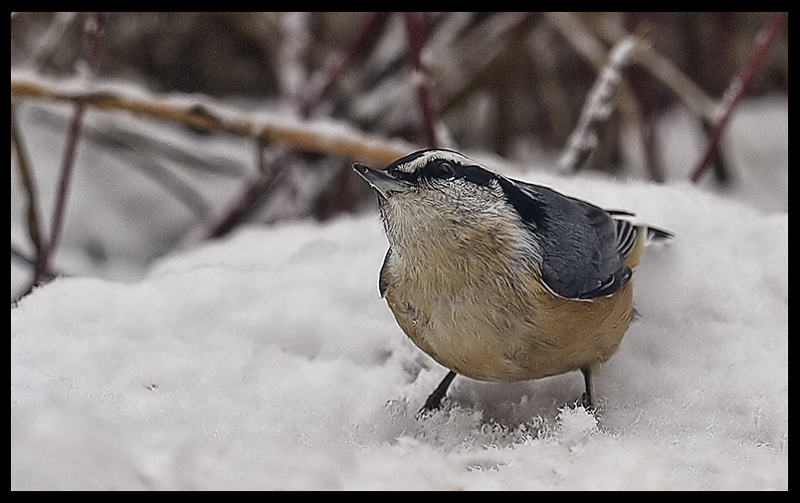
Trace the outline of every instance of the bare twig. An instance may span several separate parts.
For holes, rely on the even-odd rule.
[[[40,81],[11,78],[11,97],[82,103],[99,109],[124,111],[140,116],[144,116],[182,124],[195,129],[222,132],[255,139],[265,143],[277,142],[284,143],[300,150],[341,156],[379,165],[385,165],[415,149],[413,145],[397,140],[389,141],[381,137],[365,135],[344,124],[301,122],[289,124],[283,116],[268,121],[263,115],[257,118],[241,111],[224,107],[207,100],[200,104],[194,96],[179,96],[167,99],[126,95],[121,89],[106,85],[102,90],[84,91],[65,84],[50,84]]]
[[[31,257],[19,247],[12,242],[11,245],[11,258],[18,260],[29,266],[33,269],[37,268],[38,257]],[[62,275],[61,271],[47,271],[43,274],[42,281],[48,281],[58,275]],[[19,295],[13,298],[14,302],[31,291],[32,286],[28,285]]]
[[[300,109],[302,117],[306,118],[311,116],[355,56],[369,43],[374,40],[383,27],[388,17],[388,12],[369,12],[364,15],[358,27],[354,30],[353,35],[347,42],[342,49],[332,56],[330,61],[315,80],[320,81],[313,88],[309,95],[302,103]]]
[[[16,111],[13,101],[10,105],[11,127],[11,142],[15,152],[17,159],[18,170],[25,194],[26,192],[28,207],[27,211],[28,219],[28,229],[31,240],[38,254],[41,253],[42,249],[46,246],[43,241],[43,235],[41,218],[38,209],[38,191],[34,177],[34,173],[31,167],[27,150],[16,119]]]
[[[38,207],[39,203],[38,189],[34,177],[34,172],[31,166],[27,150],[17,121],[14,103],[12,101],[10,110],[11,120],[11,143],[17,158],[17,165],[23,189],[27,198],[27,223],[28,233],[33,244],[36,258],[32,261],[34,273],[34,284],[37,271],[44,271],[42,262],[46,254],[47,244],[45,240],[42,222]]]
[[[516,41],[533,16],[529,13],[501,13],[490,17],[479,25],[468,30],[455,47],[446,47],[447,51],[437,58],[436,72],[442,115],[458,105],[478,87],[487,83],[498,65],[506,64],[503,57],[511,48],[512,42]],[[437,30],[436,39],[442,28]]]
[[[716,102],[710,97],[674,64],[667,58],[663,56],[649,43],[643,43],[636,56],[637,64],[644,68],[654,77],[659,80],[676,94],[687,107],[700,117],[708,119],[714,119],[716,112]],[[615,44],[630,35],[619,23],[613,21],[611,16],[598,15],[595,17],[598,21],[595,25],[598,29],[600,36],[610,43]]]
[[[422,52],[425,42],[425,23],[421,12],[405,12],[404,17],[407,39],[409,47],[409,52],[414,74],[414,82],[417,89],[418,101],[421,111],[423,130],[427,145],[434,148],[440,146],[437,131],[438,113],[435,106],[428,68],[423,59]]]
[[[570,138],[567,148],[559,160],[559,166],[565,171],[571,172],[576,170],[588,157],[597,145],[597,131],[599,126],[607,120],[614,108],[613,97],[621,80],[621,70],[627,63],[634,52],[640,39],[635,36],[630,36],[615,45],[610,53],[607,66],[603,69],[588,95],[577,126]]]
[[[309,94],[303,98],[295,90],[302,87],[303,76],[299,70],[301,66],[300,54],[305,43],[302,25],[308,20],[303,14],[286,14],[284,24],[285,41],[283,46],[284,66],[286,71],[284,92],[291,101],[296,101],[299,116],[306,119],[312,116],[352,60],[367,45],[373,41],[385,23],[389,13],[379,12],[365,14],[361,23],[344,47],[331,58],[325,68],[317,74]],[[259,138],[256,143],[258,171],[246,181],[237,195],[218,217],[213,220],[205,233],[205,238],[218,238],[230,232],[245,218],[259,207],[276,188],[281,180],[292,180],[284,176],[294,157],[292,149],[287,145],[280,146],[268,160],[265,155],[267,144],[263,139]]]
[[[257,140],[254,142],[256,170],[244,182],[237,192],[219,213],[206,222],[202,237],[204,239],[220,238],[234,229],[266,199],[267,193],[275,187],[275,175],[285,170],[288,163],[287,152],[290,150],[283,145],[273,149],[267,143]],[[302,90],[306,84],[307,77],[303,56],[308,44],[308,26],[310,14],[306,12],[285,12],[281,18],[282,37],[280,45],[278,70],[280,74],[281,92],[288,102],[294,104],[298,111],[302,110]],[[277,150],[278,156],[267,156],[270,150]]]
[[[600,74],[609,58],[604,46],[584,24],[575,15],[567,13],[547,13],[547,18],[556,29],[571,45],[576,52],[581,56]],[[649,164],[650,158],[647,154],[649,148],[647,144],[648,138],[644,124],[640,105],[634,93],[624,81],[618,81],[618,87],[620,110],[624,119],[638,132],[644,159],[647,164],[644,168],[658,181],[658,170]],[[574,165],[574,169],[580,168],[581,164],[580,160],[576,159],[579,163]],[[643,34],[638,34],[631,35],[639,39],[643,38]],[[641,43],[641,39],[637,44],[637,52]],[[562,156],[562,161],[568,160]]]
[[[48,269],[54,253],[58,246],[63,229],[67,196],[70,186],[75,164],[75,157],[85,111],[85,105],[77,103],[67,135],[60,179],[51,222],[51,231],[47,253],[42,265],[43,271]],[[92,75],[97,64],[97,59],[99,40],[105,16],[104,13],[94,13],[87,21],[85,29],[86,33],[84,52],[84,64],[79,63],[79,72],[83,74],[84,80],[88,80]]]
[[[205,232],[205,238],[218,238],[227,234],[268,199],[269,194],[275,190],[281,182],[290,183],[297,178],[287,175],[295,157],[290,145],[280,145],[268,160],[265,156],[266,142],[261,137],[257,141],[257,172],[246,181],[235,198],[227,205],[219,217],[215,218]],[[309,95],[297,103],[298,114],[304,119],[311,117],[356,55],[372,42],[385,24],[389,13],[375,12],[365,14],[359,26],[343,48],[331,58],[325,68],[318,73]],[[288,40],[301,37],[296,26],[287,26],[287,44],[298,45],[296,40]],[[299,65],[298,56],[294,53],[294,65]],[[296,100],[300,97],[293,93],[288,96]],[[287,54],[292,51],[287,47]],[[291,19],[285,22],[291,24]],[[297,190],[290,190],[293,194]],[[293,52],[298,52],[296,47]]]
[[[51,223],[51,229],[50,238],[51,250],[57,248],[62,233],[65,214],[66,202],[70,187],[75,164],[75,157],[80,136],[85,110],[85,106],[77,103],[67,132],[67,138],[62,159],[61,171]]]
[[[154,131],[142,132],[127,128],[118,122],[105,122],[96,124],[84,124],[82,131],[83,140],[97,147],[107,149],[126,161],[127,165],[152,179],[167,192],[171,194],[199,219],[206,219],[211,209],[204,197],[182,174],[184,170],[211,173],[216,177],[240,178],[246,171],[245,167],[232,159],[219,155],[211,155],[207,152],[196,153],[173,143],[166,143]],[[43,109],[31,114],[29,120],[63,131],[69,123],[69,119],[53,112]],[[176,164],[179,172],[172,168]]]
[[[280,177],[259,172],[245,182],[242,190],[238,196],[222,213],[222,216],[212,222],[204,236],[207,239],[219,238],[227,234],[237,226],[253,209],[258,201],[265,196],[266,192],[278,181]]]
[[[283,21],[284,37],[281,52],[283,56],[284,85],[283,92],[290,101],[294,102],[299,116],[304,119],[311,117],[357,52],[378,32],[386,17],[385,13],[369,13],[363,19],[360,27],[342,50],[335,54],[323,71],[318,73],[315,80],[319,82],[314,85],[310,94],[304,97],[297,90],[305,86],[305,73],[302,69],[301,55],[307,42],[305,30],[308,19],[307,14],[286,13]],[[261,139],[256,140],[256,172],[246,180],[237,194],[224,208],[222,212],[210,222],[205,231],[204,238],[211,239],[222,237],[231,231],[265,202],[281,181],[288,180],[290,184],[293,178],[285,176],[293,162],[294,152],[289,145],[280,145],[268,155],[269,145]]]
[[[49,281],[55,277],[64,274],[59,271],[50,270],[42,273],[38,281],[30,281],[17,293],[12,293],[11,299],[12,307],[16,305],[21,298],[29,294],[37,284]],[[12,242],[11,245],[11,257],[12,261],[17,260],[28,266],[35,271],[39,266],[39,256],[31,257]]]
[[[744,66],[740,74],[732,80],[724,96],[722,104],[722,114],[716,122],[710,134],[709,142],[703,155],[694,170],[691,179],[693,183],[697,183],[710,166],[710,162],[717,150],[720,139],[730,119],[761,68],[772,44],[781,30],[788,16],[788,12],[779,12],[772,15],[755,37],[755,47],[750,58]]]
[[[300,150],[336,155],[378,165],[385,165],[417,148],[400,140],[389,141],[380,137],[366,135],[343,124],[326,124],[301,121],[291,124],[282,116],[267,121],[262,114],[257,118],[238,110],[230,109],[206,100],[202,104],[194,97],[173,97],[169,99],[126,95],[121,89],[108,86],[87,91],[62,83],[56,85],[37,80],[11,79],[11,96],[23,98],[72,102],[107,110],[125,111],[138,115],[179,123],[199,130],[224,132],[255,139],[260,145],[274,142]],[[247,181],[238,195],[219,216],[213,219],[206,233],[206,237],[219,237],[233,229],[238,222],[255,208],[275,186],[280,177],[270,169],[268,174],[259,173]],[[273,158],[275,165],[282,164]]]

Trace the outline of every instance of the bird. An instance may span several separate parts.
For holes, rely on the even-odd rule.
[[[479,381],[508,382],[532,380],[579,370],[583,375],[585,389],[578,402],[589,410],[595,407],[592,376],[617,350],[634,314],[631,277],[646,243],[671,240],[674,236],[670,231],[631,222],[633,212],[603,209],[585,201],[562,194],[550,188],[507,177],[452,149],[422,149],[409,154],[378,170],[356,162],[352,167],[374,190],[389,247],[379,273],[378,286],[399,326],[414,344],[449,371],[427,400],[419,413],[438,410],[454,378],[459,374]]]

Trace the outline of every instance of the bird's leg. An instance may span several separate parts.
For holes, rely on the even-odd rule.
[[[445,395],[450,384],[457,374],[450,370],[449,372],[434,391],[427,399],[424,406],[420,409],[419,413],[427,412],[439,409],[441,406],[441,402]]]
[[[585,391],[581,397],[581,403],[586,410],[594,409],[593,396],[592,398],[593,389],[591,377],[591,369],[588,367],[581,368],[582,373],[583,373],[585,385]]]

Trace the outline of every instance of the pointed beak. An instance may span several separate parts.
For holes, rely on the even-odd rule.
[[[392,176],[385,171],[381,170],[376,170],[361,164],[355,163],[352,168],[363,178],[382,196],[388,199],[391,193],[396,192],[403,192],[411,189],[413,185],[403,180],[398,179]]]

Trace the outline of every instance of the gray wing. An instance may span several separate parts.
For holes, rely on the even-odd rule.
[[[536,234],[540,243],[542,258],[541,268],[543,281],[551,290],[562,297],[574,299],[589,299],[611,295],[629,281],[632,273],[623,261],[635,242],[636,228],[627,221],[614,219],[610,213],[587,202],[565,196],[549,188],[508,179],[500,179],[500,185],[530,231]]]

